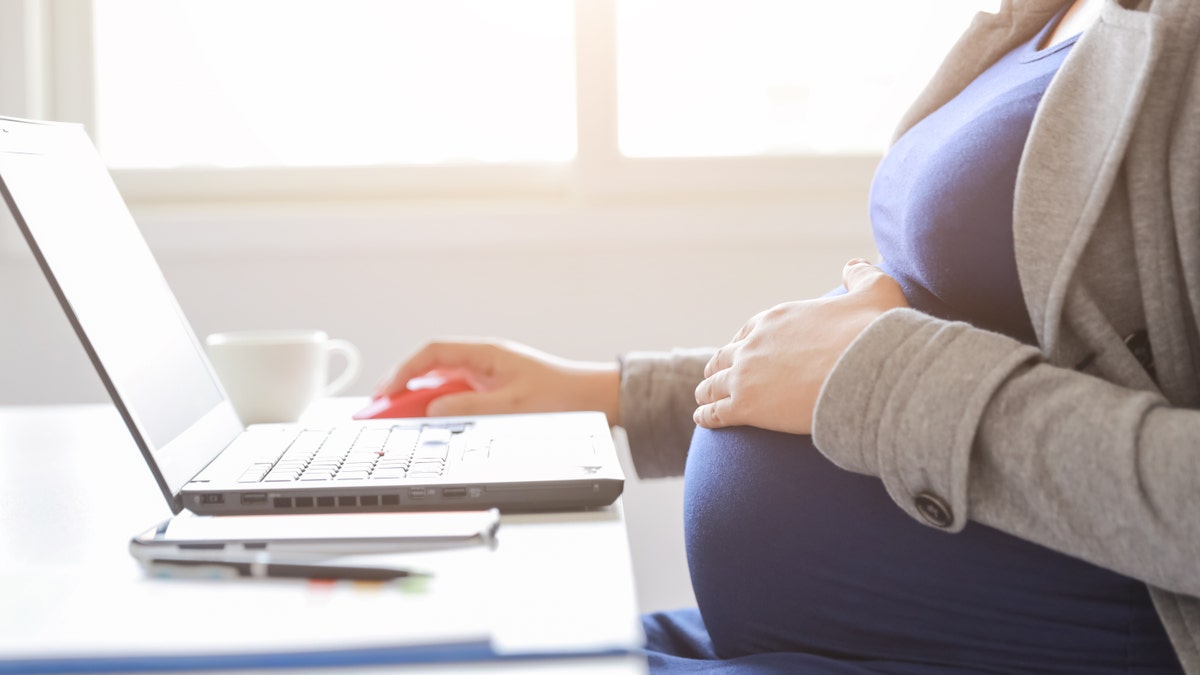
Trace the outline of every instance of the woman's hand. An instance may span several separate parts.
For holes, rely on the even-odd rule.
[[[718,350],[705,368],[705,378],[696,389],[697,408],[693,417],[698,425],[708,428],[746,425],[795,434],[811,434],[813,411],[821,388],[836,362],[854,339],[876,318],[890,309],[908,306],[899,284],[874,265],[858,259],[848,262],[842,271],[843,283],[848,292],[843,295],[778,305],[753,317],[727,345]]]
[[[463,377],[472,385],[474,391],[441,396],[430,403],[427,412],[430,416],[444,416],[578,410],[598,410],[606,413],[610,425],[619,424],[619,366],[615,363],[596,363],[566,360],[514,342],[476,339],[453,339],[427,343],[401,363],[380,387],[377,394],[384,395],[404,391],[410,379],[432,374],[445,378]]]

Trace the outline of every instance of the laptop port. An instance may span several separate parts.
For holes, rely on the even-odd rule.
[[[306,507],[311,508],[314,504],[314,497],[296,497],[295,500],[295,507]]]
[[[224,495],[219,493],[206,493],[201,496],[201,504],[224,504]]]
[[[292,499],[289,497],[277,497],[273,499],[273,504],[274,508],[291,508],[293,504],[292,503]]]
[[[246,493],[241,495],[241,505],[252,505],[265,504],[268,498],[266,493]]]
[[[456,498],[465,497],[467,493],[467,489],[464,487],[455,487],[451,488],[442,488],[442,496],[448,498]]]

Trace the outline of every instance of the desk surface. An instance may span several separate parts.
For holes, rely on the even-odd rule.
[[[78,583],[102,584],[108,591],[144,593],[146,584],[157,584],[164,605],[171,605],[170,585],[146,579],[126,549],[131,536],[170,515],[170,510],[114,408],[105,405],[0,408],[0,595],[8,596],[26,577],[56,575]],[[503,516],[496,551],[485,553],[493,577],[506,582],[489,585],[484,600],[493,614],[494,638],[518,643],[533,635],[551,646],[581,643],[635,648],[641,638],[624,520],[619,504],[605,510]],[[82,606],[68,596],[39,609],[47,631],[55,630],[55,615],[75,617],[68,626],[113,620],[115,607]],[[630,673],[644,672],[645,664],[636,656],[609,657],[586,662],[570,660],[571,671]],[[441,603],[436,589],[421,604],[425,624],[452,623],[457,608],[452,597]],[[553,660],[489,665],[488,670],[534,672],[563,665]],[[174,627],[170,619],[140,623],[166,637]],[[317,416],[353,409],[356,403],[331,403]],[[322,615],[313,611],[312,631],[321,631]],[[454,671],[454,665],[425,668],[441,673]],[[66,645],[78,636],[60,634],[56,637]],[[296,581],[295,593],[304,593],[304,581]],[[477,672],[481,664],[473,664],[463,672]],[[481,555],[479,551],[465,551],[461,555]]]

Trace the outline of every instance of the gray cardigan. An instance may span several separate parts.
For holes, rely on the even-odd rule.
[[[1014,212],[1016,255],[1024,296],[1037,334],[1039,349],[962,323],[942,321],[910,309],[892,310],[871,324],[839,360],[820,394],[814,418],[814,442],[821,452],[844,469],[880,477],[896,504],[917,520],[953,533],[970,519],[1145,581],[1187,673],[1200,671],[1200,323],[1200,0],[1143,0],[1139,5],[1108,0],[1100,18],[1079,40],[1047,91],[1035,119],[1018,174]],[[690,438],[693,392],[712,349],[630,354],[622,360],[621,413],[639,476],[681,474]],[[996,59],[1035,34],[1068,0],[1007,0],[998,14],[980,14],[900,124],[900,133],[947,101]],[[1149,356],[1126,345],[1141,330],[1148,338]]]

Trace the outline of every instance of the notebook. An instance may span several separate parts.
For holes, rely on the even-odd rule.
[[[624,480],[604,413],[588,412],[340,422],[331,428],[300,425],[241,425],[202,348],[93,144],[79,125],[0,118],[0,191],[174,513],[185,509],[202,514],[326,513],[348,511],[465,509],[538,510],[605,506],[620,496]],[[354,472],[304,472],[304,467],[318,461],[327,468],[335,455],[339,463],[354,463]]]

